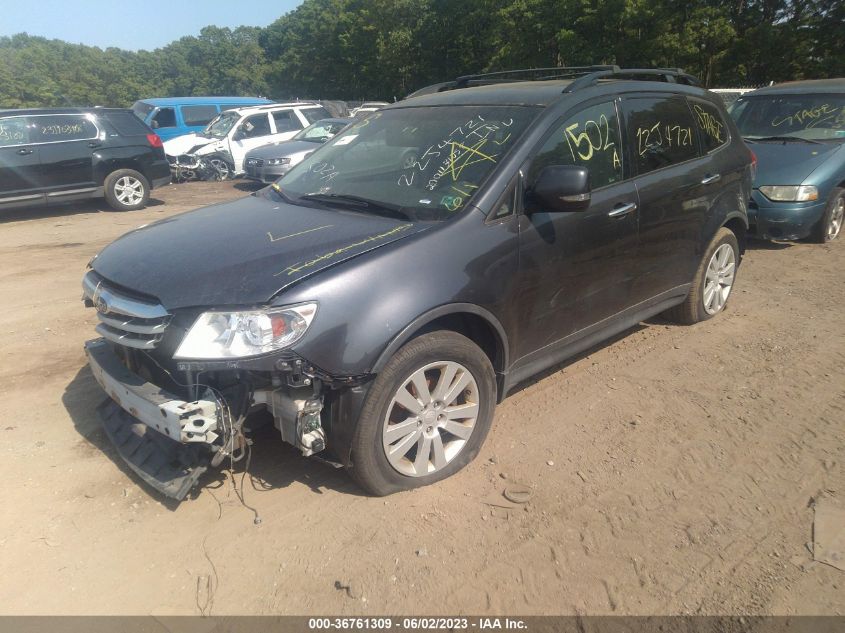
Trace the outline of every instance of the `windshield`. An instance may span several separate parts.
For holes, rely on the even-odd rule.
[[[239,114],[231,110],[229,111],[224,111],[211,121],[204,130],[203,135],[216,138],[224,138],[240,118]]]
[[[822,94],[818,95],[792,94],[741,98],[731,107],[730,112],[735,120],[742,135],[749,139],[787,136],[810,140],[845,140],[845,94]]]
[[[339,122],[328,120],[322,120],[313,124],[296,134],[293,138],[296,140],[303,140],[315,142],[323,142],[331,138],[343,129],[350,121]]]
[[[343,197],[362,198],[382,206],[401,210],[404,215],[413,219],[437,220],[448,219],[464,208],[516,142],[538,112],[538,108],[514,106],[446,106],[442,107],[406,108],[380,111],[346,129],[290,171],[276,184],[283,194],[294,201],[307,202],[310,195],[321,200],[335,199],[339,207]]]

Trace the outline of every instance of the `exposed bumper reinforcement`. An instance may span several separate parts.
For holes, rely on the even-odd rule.
[[[167,496],[181,501],[209,466],[212,453],[210,445],[216,437],[217,404],[209,401],[186,402],[148,382],[126,368],[103,338],[86,342],[85,347],[92,373],[111,399],[99,406],[97,413],[110,439],[127,465],[147,483]]]
[[[108,399],[97,408],[97,413],[109,438],[126,464],[145,482],[168,497],[182,501],[208,467],[211,455],[196,445],[185,445],[170,439],[137,420],[112,400]]]

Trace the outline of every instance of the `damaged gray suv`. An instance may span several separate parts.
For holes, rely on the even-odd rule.
[[[145,481],[168,496],[182,500],[206,470],[243,455],[257,411],[268,411],[281,437],[306,455],[320,454],[344,466],[368,493],[381,495],[438,481],[458,471],[476,456],[490,428],[496,404],[519,382],[659,312],[686,324],[708,319],[725,309],[743,250],[754,159],[718,99],[680,70],[623,70],[613,66],[477,75],[430,87],[349,127],[269,187],[247,197],[162,220],[121,237],[93,259],[83,282],[85,302],[98,311],[98,339],[86,343],[91,370],[110,398],[97,410],[122,459]]]

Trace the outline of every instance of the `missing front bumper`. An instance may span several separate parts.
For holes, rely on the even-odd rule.
[[[85,348],[92,374],[111,399],[101,405],[97,412],[107,434],[121,457],[132,470],[147,483],[167,496],[180,500],[184,498],[210,464],[214,443],[217,438],[218,406],[216,402],[205,400],[186,402],[148,382],[126,368],[106,341],[98,339],[86,343]]]
[[[200,476],[207,470],[210,463],[211,453],[197,445],[187,445],[173,441],[139,421],[121,408],[117,403],[110,399],[103,402],[97,409],[97,414],[109,438],[124,461],[143,481],[166,496],[181,501],[196,484]]]

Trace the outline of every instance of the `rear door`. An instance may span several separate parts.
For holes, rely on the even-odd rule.
[[[592,191],[590,205],[586,210],[577,212],[549,212],[526,201],[526,212],[520,227],[520,292],[518,301],[523,325],[519,345],[521,355],[528,355],[616,314],[628,306],[632,278],[636,269],[638,221],[636,188],[630,180],[626,180],[623,165],[624,156],[615,101],[607,100],[593,103],[565,116],[552,126],[548,135],[532,160],[526,179],[528,189],[544,167],[551,165],[581,165],[589,168]]]
[[[627,138],[640,204],[640,246],[637,261],[637,275],[632,288],[632,304],[647,300],[691,281],[698,259],[698,248],[703,225],[711,205],[710,194],[719,178],[709,181],[709,161],[701,154],[696,126],[688,103],[681,95],[660,95],[622,98]]]
[[[48,195],[81,189],[87,189],[96,187],[93,166],[93,156],[95,151],[102,146],[105,136],[92,118],[84,114],[50,114],[30,117],[33,123],[32,140],[38,144],[40,155],[41,169],[44,188]]]
[[[19,116],[0,117],[0,204],[7,203],[24,202],[28,199],[37,199],[41,184],[38,146],[31,143],[32,125],[27,117]]]
[[[274,111],[271,116],[274,127],[272,139],[267,142],[276,142],[290,139],[305,127],[295,111],[291,110],[286,110]]]
[[[243,160],[247,152],[252,149],[271,142],[272,129],[268,112],[262,112],[245,117],[243,121],[237,125],[231,135],[230,148],[236,172],[243,172]]]

